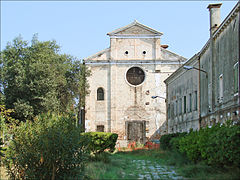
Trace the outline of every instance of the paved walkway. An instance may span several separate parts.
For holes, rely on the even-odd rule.
[[[179,180],[185,179],[184,177],[180,176],[174,171],[173,167],[165,166],[161,165],[157,163],[153,163],[152,161],[146,160],[132,160],[131,164],[132,163],[136,164],[138,175],[137,179],[148,179],[146,180],[159,179],[165,180],[167,179],[176,180],[181,179]],[[134,177],[134,174],[129,174],[130,176],[133,175]]]

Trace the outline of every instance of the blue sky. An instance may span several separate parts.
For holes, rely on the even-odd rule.
[[[4,49],[8,41],[11,41],[20,34],[24,40],[30,41],[34,33],[38,33],[39,40],[43,41],[48,40],[56,40],[61,47],[62,53],[66,53],[79,58],[85,58],[99,51],[109,47],[110,43],[109,38],[106,34],[116,29],[126,25],[132,23],[135,19],[141,23],[163,33],[161,40],[162,44],[169,44],[169,50],[185,57],[189,58],[201,50],[209,37],[209,13],[207,7],[209,3],[214,3],[218,2],[222,3],[221,12],[221,20],[223,21],[233,8],[238,1],[69,1],[1,1],[1,49]]]

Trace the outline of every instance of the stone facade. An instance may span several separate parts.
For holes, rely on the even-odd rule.
[[[152,96],[158,96],[165,97],[166,91],[165,85],[163,81],[182,65],[186,59],[166,49],[166,46],[161,45],[160,39],[161,33],[135,21],[133,23],[109,33],[110,39],[110,47],[87,58],[85,61],[92,74],[88,79],[90,87],[90,93],[86,98],[86,131],[97,131],[114,132],[119,135],[118,141],[123,145],[131,141],[137,141],[144,143],[149,138],[153,139],[161,134],[166,133],[165,125],[166,119],[166,113],[165,100],[162,98],[153,99]]]
[[[239,15],[240,4],[239,1],[222,23],[220,23],[220,10],[221,4],[210,4],[208,8],[210,12],[210,38],[200,52],[195,55],[174,73],[165,80],[167,87],[167,91],[168,121],[168,133],[188,131],[190,128],[197,129],[201,127],[211,126],[216,123],[223,123],[227,120],[233,120],[234,123],[239,123],[240,118],[239,113],[239,107],[240,103],[239,98],[239,77],[240,45],[239,32],[240,34]],[[191,101],[196,105],[193,99],[196,99],[198,110],[197,112],[192,111],[189,115],[188,109],[184,110],[184,106],[193,108],[193,104],[189,105]],[[175,114],[174,104],[176,100],[181,102],[182,109]],[[190,95],[197,91],[198,98]],[[195,67],[191,70],[185,70],[190,68],[188,67]],[[184,113],[179,113],[180,111]]]
[[[195,130],[199,129],[199,86],[198,71],[192,70],[186,71],[182,66],[167,79],[165,81],[167,88],[167,102],[166,100],[167,107],[168,133],[172,133],[189,131],[191,129]],[[189,60],[183,66],[195,67],[199,66],[198,60],[198,56],[196,55]]]
[[[239,44],[240,39],[239,32],[240,34],[239,17],[240,3],[238,2],[237,4],[226,18],[218,27],[216,31],[210,33],[210,38],[208,42],[205,47],[201,50],[200,59],[201,64],[201,68],[206,70],[208,74],[208,77],[204,76],[204,74],[201,74],[201,118],[201,126],[210,126],[217,122],[223,123],[227,120],[239,121],[239,72],[240,48]],[[216,7],[209,5],[209,6],[210,14]]]

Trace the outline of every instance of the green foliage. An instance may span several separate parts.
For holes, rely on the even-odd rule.
[[[89,69],[85,66],[85,62],[74,61],[71,66],[70,72],[69,70],[66,75],[68,84],[69,85],[69,89],[71,89],[72,95],[77,101],[77,105],[76,105],[78,113],[78,121],[80,120],[81,116],[80,111],[81,113],[81,108],[85,106],[85,98],[87,94],[89,94],[88,88],[89,90],[89,85],[86,79],[87,77],[91,75]]]
[[[14,111],[10,109],[6,109],[4,105],[0,105],[0,128],[1,136],[7,128],[7,122],[12,122],[13,120],[10,116],[10,114]]]
[[[4,155],[3,151],[7,150],[1,146],[4,144],[2,140],[2,138],[0,138],[0,161],[2,156],[3,158],[4,156]],[[1,160],[0,162],[1,163]],[[1,165],[2,164],[0,164],[0,165]]]
[[[0,105],[0,136],[2,139],[3,144],[7,144],[5,143],[11,138],[11,134],[8,133],[9,129],[11,129],[11,126],[13,123],[16,124],[19,122],[12,118],[11,118],[10,114],[14,111],[10,109],[6,109],[4,105]]]
[[[232,125],[229,123],[221,125],[219,124],[213,126],[212,128],[208,128],[200,129],[200,131],[190,132],[187,136],[183,137],[179,140],[179,148],[180,152],[186,153],[187,157],[194,162],[203,161],[210,165],[223,166],[231,166],[240,167],[240,126]]]
[[[161,135],[160,142],[161,149],[165,150],[169,150],[173,148],[172,145],[173,147],[173,143],[170,143],[173,138],[177,137],[181,137],[187,134],[188,133],[182,132],[184,133],[176,133],[170,134],[166,134],[162,136]]]
[[[218,124],[211,127],[202,128],[198,131],[191,131],[187,134],[183,133],[170,134],[162,136],[160,140],[161,144],[161,148],[164,150],[171,150],[178,151],[186,155],[188,159],[196,163],[203,162],[209,165],[221,166],[225,166],[240,167],[240,126],[236,125],[231,125],[233,124],[229,121],[222,125]]]
[[[64,112],[74,104],[74,98],[78,97],[80,93],[82,98],[86,96],[79,91],[79,87],[85,90],[85,77],[89,75],[85,67],[83,67],[79,61],[69,55],[64,54],[60,54],[60,48],[55,41],[38,41],[37,35],[34,35],[31,44],[23,40],[20,36],[14,39],[12,43],[8,43],[5,49],[1,53],[1,80],[0,84],[4,94],[6,107],[14,110],[13,116],[17,119],[23,120],[30,119],[32,120],[36,115],[50,111],[57,112]]]
[[[138,175],[141,174],[148,174],[148,177],[145,177],[145,179],[149,178],[156,179],[156,171],[152,171],[153,166],[157,165],[159,167],[169,168],[175,171],[178,175],[183,177],[177,177],[173,175],[171,170],[168,177],[161,176],[157,179],[175,179],[208,180],[239,180],[240,168],[227,168],[221,167],[217,168],[214,166],[209,166],[203,163],[198,163],[196,164],[186,158],[182,153],[175,151],[164,151],[160,149],[156,150],[143,150],[120,152],[112,153],[108,153],[111,162],[95,161],[88,161],[86,168],[86,174],[88,174],[90,179],[144,179],[144,177]],[[164,170],[160,170],[158,173],[164,174]],[[145,163],[140,163],[141,161],[145,161]]]
[[[109,149],[111,153],[112,152],[115,150],[116,140],[117,142],[118,135],[114,133],[98,132],[86,132],[88,133],[83,133],[81,134],[89,140],[88,150],[89,149],[92,153],[97,154],[104,152],[104,150]]]
[[[179,147],[180,152],[182,152],[186,153],[187,157],[191,160],[195,162],[199,161],[200,159],[200,152],[199,145],[201,145],[197,142],[201,142],[195,137],[197,137],[199,133],[199,132],[197,131],[189,133],[189,135],[180,139],[179,141],[178,139]]]
[[[9,109],[6,109],[4,105],[0,105],[0,137],[1,135],[0,140],[0,158],[4,156],[3,150],[4,152],[6,149],[2,147],[4,144],[5,139],[9,139],[7,131],[9,126],[9,123],[11,123],[13,119],[10,117],[10,113],[13,111]]]
[[[92,159],[90,160],[95,161],[100,161],[104,163],[110,163],[111,159],[110,161],[110,154],[107,152],[104,152],[100,153],[95,154],[95,156],[90,158]]]
[[[70,71],[67,72],[67,78],[70,89],[72,89],[72,90],[74,97],[78,98],[79,102],[79,106],[84,106],[85,104],[84,98],[88,93],[89,95],[89,85],[85,78],[89,77],[91,75],[90,71],[85,65],[83,61],[83,63],[78,61],[73,61],[71,67]]]
[[[42,114],[36,117],[32,123],[32,121],[22,122],[17,126],[13,127],[11,132],[14,138],[10,141],[9,146],[6,152],[6,156],[4,159],[4,164],[10,176],[16,179],[56,179],[79,178],[83,178],[84,166],[87,157],[86,150],[86,143],[81,135],[80,128],[75,126],[75,119],[72,114],[64,115],[57,115],[50,113]]]

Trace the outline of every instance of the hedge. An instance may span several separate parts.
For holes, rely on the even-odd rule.
[[[181,137],[187,134],[186,132],[182,132],[184,133],[180,133],[166,134],[161,136],[160,141],[160,145],[161,149],[166,150],[172,150],[174,148],[172,142],[171,144],[171,140],[176,138],[177,137]]]
[[[185,154],[188,158],[196,163],[202,161],[209,165],[221,166],[225,166],[240,167],[240,126],[234,125],[229,121],[225,124],[221,125],[222,124],[217,124],[211,127],[202,128],[198,131],[191,131],[187,134],[182,133],[170,134],[162,136],[160,140],[161,144],[160,145],[162,149],[175,150]]]
[[[240,126],[232,125],[229,123],[224,125],[217,124],[210,128],[205,128],[195,132],[190,132],[187,136],[183,137],[179,140],[179,148],[180,152],[186,153],[187,157],[195,162],[199,161],[203,161],[210,165],[214,165],[221,166],[225,165],[228,166],[236,166],[240,167]]]
[[[87,133],[82,133],[83,136],[88,139],[89,144],[88,145],[88,150],[89,150],[94,154],[98,154],[106,150],[107,149],[109,149],[110,152],[113,152],[115,149],[116,142],[118,137],[118,134],[113,133],[101,132],[85,132]]]

